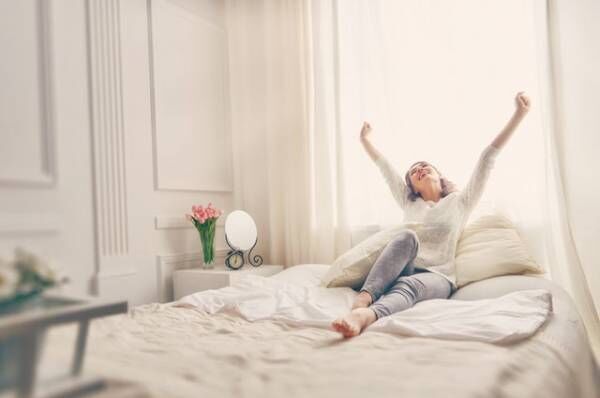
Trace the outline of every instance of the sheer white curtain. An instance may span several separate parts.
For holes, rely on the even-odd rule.
[[[546,239],[548,250],[548,264],[551,270],[552,279],[565,288],[573,298],[583,318],[596,358],[600,360],[600,331],[599,310],[595,305],[591,292],[595,289],[600,289],[600,281],[587,276],[573,239],[573,233],[567,209],[564,176],[564,165],[561,160],[559,146],[562,137],[568,137],[569,126],[564,123],[563,108],[559,105],[563,102],[560,89],[567,84],[560,70],[561,62],[558,41],[557,8],[553,1],[547,2],[535,2],[534,7],[538,45],[540,92],[540,109],[542,110],[544,123],[546,188],[544,204],[545,215],[548,225],[546,229]]]
[[[228,0],[227,7],[229,30],[232,108],[232,127],[239,142],[262,144],[253,146],[259,153],[251,157],[244,146],[239,149],[239,170],[244,207],[255,213],[265,212],[269,228],[269,262],[288,266],[303,263],[330,263],[350,247],[350,231],[346,219],[341,174],[341,157],[337,147],[339,139],[336,84],[335,13],[332,1],[289,0]],[[259,181],[250,188],[243,182],[262,174],[266,168],[265,181]],[[264,189],[261,203],[247,199],[255,196],[252,190]]]
[[[363,120],[369,120],[374,128],[374,143],[402,174],[412,162],[428,160],[460,187],[465,184],[481,152],[503,128],[515,109],[514,98],[517,92],[523,90],[535,99],[538,95],[537,64],[530,6],[521,0],[510,0],[499,3],[474,0],[421,2],[417,1],[350,0],[339,3],[340,45],[340,107],[345,159],[347,197],[352,225],[385,224],[399,221],[402,215],[374,165],[358,142],[358,131]],[[531,236],[539,257],[543,256],[543,243],[533,237],[540,232],[542,213],[539,204],[543,189],[543,143],[540,107],[534,107],[529,116],[521,125],[510,143],[501,153],[482,202],[510,211],[525,233]]]

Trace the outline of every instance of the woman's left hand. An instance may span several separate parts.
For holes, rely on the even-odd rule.
[[[525,96],[523,91],[522,91],[518,93],[517,94],[515,99],[517,110],[516,108],[516,113],[523,116],[529,112],[531,102],[529,98],[530,97]]]

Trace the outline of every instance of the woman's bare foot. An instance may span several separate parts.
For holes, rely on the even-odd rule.
[[[362,291],[358,293],[358,294],[355,298],[355,300],[352,306],[352,309],[361,308],[365,308],[372,304],[372,298],[370,294],[366,291]]]
[[[346,338],[355,336],[361,333],[365,328],[376,320],[376,316],[373,310],[369,308],[355,308],[350,313],[343,317],[337,319],[330,324],[334,330],[340,332]]]

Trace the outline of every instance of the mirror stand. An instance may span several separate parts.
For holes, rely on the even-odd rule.
[[[234,248],[227,238],[227,233],[225,233],[225,238],[226,242],[230,249],[227,254],[225,261],[226,266],[232,269],[237,270],[243,267],[245,263],[244,252],[245,251]],[[248,251],[247,255],[248,261],[252,266],[257,267],[263,264],[263,258],[259,255],[255,254],[252,258],[251,253],[258,241],[257,238],[253,245]]]

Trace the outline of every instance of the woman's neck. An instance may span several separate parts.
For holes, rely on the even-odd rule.
[[[420,194],[423,200],[428,201],[438,202],[441,198],[442,193],[439,187],[439,185],[432,182],[432,183],[427,185],[421,190]]]

